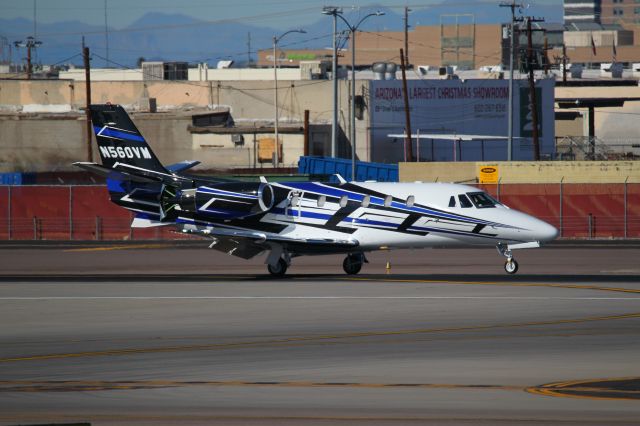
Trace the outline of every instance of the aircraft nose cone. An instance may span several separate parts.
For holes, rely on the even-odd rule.
[[[536,233],[538,236],[538,241],[543,242],[548,242],[552,241],[558,237],[559,233],[557,228],[543,221],[539,221],[539,223],[536,229]]]

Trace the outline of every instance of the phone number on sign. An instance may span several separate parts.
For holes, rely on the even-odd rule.
[[[502,104],[478,104],[474,106],[474,112],[477,113],[502,113],[506,112],[506,106]]]

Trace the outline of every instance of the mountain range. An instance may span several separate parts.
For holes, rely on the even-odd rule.
[[[214,65],[221,59],[232,59],[241,65],[256,58],[256,50],[271,48],[273,36],[281,34],[286,30],[226,21],[208,22],[186,15],[149,12],[125,28],[108,28],[108,54],[104,27],[91,25],[78,21],[39,23],[37,37],[42,43],[35,54],[35,62],[45,64],[81,64],[82,38],[92,53],[92,63],[94,67],[134,67],[139,59],[172,61],[207,62]],[[461,15],[460,23],[491,24],[508,22],[510,13],[509,8],[499,8],[497,3],[479,2],[467,11],[451,2],[415,10],[409,16],[409,26],[436,25],[455,22],[455,14],[472,13],[474,17]],[[33,35],[33,21],[22,18],[10,19],[0,19],[0,61],[21,62],[26,55],[26,49],[13,47],[13,42]],[[280,42],[279,47],[294,49],[317,49],[331,46],[332,19],[321,15],[319,7],[318,18],[314,23],[304,26],[305,34],[292,33]],[[368,19],[360,28],[367,31],[402,31],[404,18],[396,10],[380,8],[386,15]],[[562,3],[558,5],[542,5],[525,10],[526,14],[545,18],[547,22],[562,22]],[[345,11],[344,17],[353,24],[365,13],[361,10],[356,12]],[[347,27],[340,25],[339,29]]]

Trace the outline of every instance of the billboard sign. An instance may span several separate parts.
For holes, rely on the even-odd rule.
[[[413,140],[414,157],[419,157],[420,161],[501,161],[507,159],[507,139],[493,139],[489,136],[508,136],[508,81],[497,79],[455,79],[439,80],[407,80],[412,134],[450,134],[487,135],[487,139],[479,139],[468,141],[435,140],[427,139]],[[389,134],[405,133],[405,113],[402,82],[397,80],[371,80],[370,85],[370,123],[371,161],[389,163],[404,161],[404,140],[400,138],[388,138]],[[533,154],[527,80],[515,80],[514,85],[514,130],[513,160],[533,160]],[[552,155],[554,150],[554,80],[544,79],[536,82],[538,99],[540,144],[542,158]]]

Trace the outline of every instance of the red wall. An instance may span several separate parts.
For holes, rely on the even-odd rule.
[[[54,240],[91,240],[100,239],[111,240],[185,238],[185,236],[173,232],[171,227],[160,227],[144,229],[130,229],[132,214],[110,202],[106,186],[0,186],[0,240],[29,240],[33,239]],[[562,237],[589,238],[591,224],[591,236],[598,238],[625,237],[624,217],[625,213],[625,184],[529,184],[481,185],[481,187],[510,207],[533,215],[548,222],[561,229]],[[640,238],[640,184],[627,184],[627,226],[626,233],[628,238]],[[9,206],[11,220],[9,224]]]

